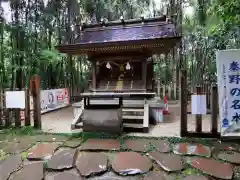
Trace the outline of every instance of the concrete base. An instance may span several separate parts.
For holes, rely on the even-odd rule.
[[[95,109],[89,110],[91,109],[85,109],[83,112],[82,120],[83,124],[83,131],[88,132],[98,132],[117,133],[121,133],[123,128],[123,124],[121,112],[121,109]]]

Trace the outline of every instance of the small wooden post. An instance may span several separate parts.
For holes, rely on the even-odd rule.
[[[29,89],[26,89],[25,92],[25,126],[30,126],[31,125],[30,110],[30,98]]]
[[[181,111],[181,123],[180,121],[181,131],[180,129],[181,136],[186,136],[187,134],[187,90],[186,92],[187,86],[186,79],[187,75],[187,71],[185,70],[181,70],[181,77],[180,81],[181,85],[180,94],[180,101],[181,107],[180,105]]]
[[[31,80],[30,84],[31,82],[31,91],[33,98],[34,115],[34,127],[40,129],[41,129],[41,116],[40,99],[40,80],[38,75],[33,75],[35,76],[32,76]]]
[[[3,107],[0,107],[0,129],[3,124]]]
[[[218,103],[215,102],[218,102],[218,90],[216,85],[213,85],[211,91],[211,114],[212,114],[211,116],[212,126],[211,130],[212,134],[217,134],[218,132],[218,121],[217,117],[218,113]]]
[[[201,114],[197,114],[196,117],[196,132],[200,133],[201,131],[202,133],[202,115]],[[201,88],[202,87],[198,86],[196,88],[196,95],[201,95]]]
[[[5,127],[7,128],[11,125],[10,118],[9,117],[10,113],[9,109],[5,108],[3,111],[3,113],[5,120]]]
[[[19,109],[13,109],[11,110],[15,111],[15,127],[21,127],[21,123],[20,114],[21,109],[17,108]]]

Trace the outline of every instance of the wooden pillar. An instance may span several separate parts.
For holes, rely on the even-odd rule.
[[[211,96],[211,110],[212,116],[211,118],[212,122],[212,126],[211,130],[212,134],[213,134],[217,135],[218,133],[218,103],[215,102],[218,102],[218,90],[217,86],[213,85],[212,87]]]
[[[147,89],[147,62],[145,58],[143,61],[142,59],[142,89]]]
[[[96,90],[96,61],[94,60],[92,60],[92,90]]]
[[[180,97],[180,104],[181,104],[180,108],[181,114],[180,118],[181,120],[180,124],[181,130],[180,130],[181,132],[180,133],[182,137],[185,136],[186,136],[188,130],[187,129],[187,102],[188,104],[187,99],[187,83],[186,79],[187,75],[187,70],[183,69],[181,69],[181,74],[180,79],[181,77],[180,84],[181,82]],[[181,63],[183,63],[182,60]]]
[[[201,114],[197,114],[196,117],[196,132],[201,133],[202,131],[202,115]],[[196,93],[197,95],[201,95],[202,93],[202,88],[199,86],[197,86],[196,89]]]
[[[151,80],[152,84],[152,89],[154,93],[155,91],[155,82],[156,84],[154,73],[154,62],[152,58],[151,65],[151,69],[152,73],[151,71],[152,75],[151,79],[152,78]]]
[[[25,92],[25,126],[30,126],[31,125],[31,121],[30,108],[30,96],[29,89],[26,89]]]
[[[34,116],[34,127],[40,129],[41,129],[41,107],[40,103],[41,105],[40,98],[40,79],[38,75],[33,75],[31,78],[30,86],[32,97],[33,95],[33,100]]]

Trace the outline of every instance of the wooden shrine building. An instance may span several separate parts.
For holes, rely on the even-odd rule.
[[[147,19],[142,18],[134,20],[125,20],[121,17],[120,21],[110,22],[102,22],[98,24],[82,25],[80,33],[73,44],[58,45],[57,48],[60,52],[75,55],[86,54],[92,65],[92,73],[88,92],[85,92],[80,95],[84,98],[84,110],[82,115],[83,131],[100,131],[121,132],[123,127],[128,127],[128,124],[137,124],[147,132],[149,124],[149,106],[151,99],[155,96],[154,89],[154,75],[153,71],[154,63],[151,58],[153,54],[168,53],[181,39],[173,23],[171,23],[165,16]],[[119,101],[116,105],[116,97]],[[138,111],[141,115],[135,115]]]

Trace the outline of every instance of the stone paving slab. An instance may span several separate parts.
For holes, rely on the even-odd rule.
[[[26,140],[27,141],[15,142],[10,142],[6,143],[3,149],[4,152],[8,154],[17,154],[27,150],[28,149],[34,145],[32,141],[30,141],[30,142]]]
[[[70,138],[60,135],[44,134],[39,134],[41,135],[36,135],[31,137],[38,142],[63,142],[69,139]]]
[[[183,169],[184,167],[181,157],[177,155],[168,154],[157,152],[151,152],[148,154],[150,158],[154,160],[160,167],[169,172],[179,171]]]
[[[77,154],[77,150],[71,149],[66,149],[61,151],[57,153],[56,153],[49,159],[47,163],[47,167],[52,170],[61,170],[73,168],[73,167],[75,164],[75,162]]]
[[[10,180],[42,180],[44,177],[44,173],[43,162],[36,162],[34,163],[33,163],[23,166],[23,168],[19,171],[11,176]]]
[[[232,151],[220,151],[217,155],[218,159],[219,159],[230,162],[231,163],[236,164],[240,164],[240,153]]]
[[[143,180],[166,180],[166,179],[163,173],[162,172],[154,171],[156,172],[152,171],[150,172],[145,176]]]
[[[209,180],[209,178],[202,176],[192,175],[191,175],[184,177],[184,179],[182,180]]]
[[[233,173],[233,167],[231,164],[227,163],[218,162],[218,161],[212,159],[200,158],[194,158],[188,161],[188,163],[193,167],[202,171],[202,172],[217,178],[224,179],[232,179]]]
[[[112,162],[112,167],[115,172],[121,175],[128,175],[143,174],[147,173],[152,167],[152,162],[149,161],[147,157],[135,152],[120,152],[116,154]]]
[[[51,157],[55,151],[59,146],[59,144],[57,143],[39,143],[31,149],[30,150],[28,153],[27,158],[30,160],[45,160],[51,158]]]
[[[163,153],[166,153],[171,151],[170,145],[168,141],[164,140],[150,140],[150,144],[154,146],[156,149],[156,151]]]
[[[196,155],[200,156],[209,157],[211,156],[211,151],[210,147],[204,146],[200,144],[181,143],[178,143],[180,144],[176,144],[173,148],[173,152],[176,154],[185,155]]]
[[[19,169],[22,164],[22,161],[20,156],[18,155],[13,155],[8,157],[3,161],[2,162],[0,165],[0,179],[3,180],[8,180],[11,174]]]
[[[149,148],[150,141],[148,140],[125,140],[123,146],[124,149],[129,150],[135,151],[138,152],[147,152]]]
[[[201,156],[208,156],[210,146],[204,146],[200,144],[182,143],[172,144],[165,140],[144,139],[130,140],[122,141],[129,147],[127,152],[111,151],[114,150],[121,150],[120,141],[112,139],[91,139],[87,141],[81,146],[81,140],[74,139],[56,142],[55,140],[50,142],[49,137],[45,138],[49,141],[38,143],[33,137],[29,136],[13,138],[9,141],[0,142],[0,157],[5,159],[0,160],[0,180],[29,180],[33,179],[40,180],[43,174],[45,180],[79,180],[83,179],[98,180],[162,180],[210,180],[227,179],[238,180],[240,176],[239,155],[237,151],[237,147],[228,149],[223,148],[223,143],[216,144],[209,158],[204,158]],[[21,150],[19,146],[22,141],[22,146],[33,143],[36,143],[34,146],[20,154]],[[184,164],[185,160],[191,165],[191,169]],[[21,157],[23,158],[30,156],[30,160],[26,159],[22,162]],[[5,154],[11,152],[19,154],[15,155]],[[11,144],[14,150],[8,150]],[[220,162],[220,160],[228,161],[229,163]],[[173,150],[175,154],[171,153],[171,146]],[[181,148],[178,144],[183,144]],[[191,157],[185,155],[195,155]],[[31,160],[31,155],[34,157]],[[82,147],[78,148],[79,145]]]
[[[108,158],[106,154],[102,153],[89,153],[87,154],[80,154],[77,160],[76,161],[76,166],[82,176],[87,177],[100,174],[101,173],[105,172],[108,170],[109,164]]]
[[[65,141],[62,145],[64,147],[75,148],[79,147],[82,143],[82,140],[78,139],[74,140],[69,140]]]
[[[84,142],[80,148],[80,150],[88,151],[87,150],[93,151],[106,150],[104,151],[115,150],[119,150],[120,148],[120,141],[112,139],[90,139],[85,142]]]
[[[66,172],[62,172],[55,174],[51,179],[52,180],[83,180],[83,178],[78,175],[72,173]],[[49,179],[50,180],[50,177]]]
[[[141,180],[144,178],[140,175],[130,176],[120,176],[115,173],[110,171],[111,172],[107,172],[100,176],[97,176],[88,178],[88,180]]]

